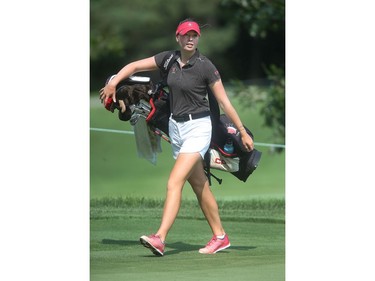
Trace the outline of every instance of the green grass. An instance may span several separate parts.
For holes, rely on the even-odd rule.
[[[241,280],[272,281],[285,280],[285,153],[277,154],[270,153],[267,147],[255,147],[263,153],[259,166],[244,184],[228,172],[212,171],[216,175],[224,180],[221,186],[213,179],[212,191],[217,199],[223,224],[230,238],[232,247],[215,255],[200,255],[197,250],[206,244],[211,237],[211,232],[197,204],[194,193],[188,185],[184,188],[182,205],[178,216],[168,236],[165,257],[156,257],[139,243],[139,236],[156,232],[160,222],[167,178],[174,161],[172,157],[170,145],[162,140],[163,152],[158,155],[158,161],[155,166],[137,156],[134,135],[90,131],[90,280],[114,281],[119,280],[150,280],[159,279],[164,281],[179,280]],[[120,122],[116,115],[105,110],[96,97],[91,99],[90,116],[90,127],[132,131],[131,125],[127,122]],[[271,130],[262,126],[262,120],[256,110],[241,108],[236,100],[232,100],[245,125],[254,133],[256,142],[273,143]]]
[[[165,281],[176,280],[241,280],[255,280],[270,281],[285,280],[285,203],[283,199],[219,202],[223,224],[227,231],[231,241],[231,247],[214,255],[202,255],[197,252],[210,238],[211,234],[207,224],[195,201],[191,200],[183,201],[180,212],[167,239],[166,251],[164,257],[156,257],[147,249],[140,245],[139,240],[140,235],[153,233],[158,227],[162,210],[162,200],[157,200],[141,198],[104,198],[91,201],[90,242],[90,280],[145,280],[160,279]]]
[[[116,197],[121,196],[149,197],[157,199],[164,197],[167,178],[174,161],[172,157],[170,144],[162,140],[162,148],[163,152],[158,155],[158,160],[155,166],[137,156],[135,140],[134,135],[90,131],[90,198]],[[221,186],[213,179],[213,187],[215,191],[215,195],[218,199],[239,200],[258,198],[283,198],[285,193],[285,152],[279,154],[271,153],[267,147],[256,147],[263,152],[259,166],[249,178],[245,184],[229,173],[218,171],[212,171],[216,175],[224,180]],[[118,119],[116,114],[105,110],[95,97],[90,110],[90,127],[132,131],[131,125],[127,122],[123,122]],[[251,129],[255,136],[255,142],[272,142],[272,135],[270,129],[262,126],[262,119],[254,109],[243,110],[234,99],[233,103],[236,107],[245,125]],[[195,197],[189,188],[185,188],[183,198],[191,199]]]

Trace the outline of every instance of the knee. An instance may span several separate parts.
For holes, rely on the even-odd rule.
[[[166,188],[168,193],[173,192],[177,192],[181,193],[183,188],[184,183],[182,182],[177,181],[173,179],[169,179],[167,183],[167,187]]]

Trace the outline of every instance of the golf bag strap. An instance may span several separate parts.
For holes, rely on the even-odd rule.
[[[178,51],[171,51],[164,57],[161,65],[163,66],[161,70],[162,82],[165,85],[163,86],[167,86],[167,79],[169,71],[171,68],[174,62],[177,60],[178,56]]]
[[[210,187],[211,185],[211,179],[210,166],[211,156],[209,152],[209,150],[205,153],[204,157],[205,167],[205,172],[209,182]]]
[[[210,148],[205,154],[204,156],[205,168],[204,168],[206,176],[207,176],[209,183],[210,187],[212,185],[211,176],[215,179],[216,179],[220,186],[223,180],[217,177],[213,174],[211,172],[210,166],[211,158]]]

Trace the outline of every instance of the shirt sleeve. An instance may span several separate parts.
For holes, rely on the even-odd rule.
[[[169,55],[167,54],[172,52],[170,51],[166,51],[159,53],[154,56],[155,60],[156,63],[159,69],[162,69],[163,67],[163,65],[162,64],[165,57],[165,56]]]
[[[206,73],[206,80],[208,85],[209,85],[221,79],[220,73],[219,72],[212,62],[208,59],[207,58],[207,62],[205,64],[205,69],[204,73]]]

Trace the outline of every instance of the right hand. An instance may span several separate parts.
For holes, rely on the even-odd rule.
[[[116,89],[117,88],[110,83],[109,83],[103,87],[99,92],[100,98],[102,103],[106,104],[109,98],[112,98],[115,103],[116,101],[116,97],[115,95]]]

